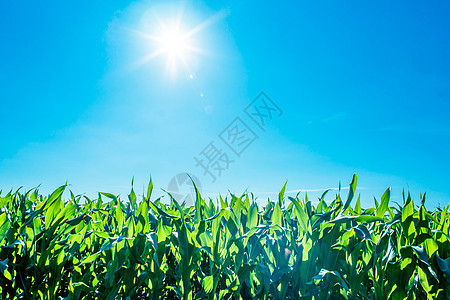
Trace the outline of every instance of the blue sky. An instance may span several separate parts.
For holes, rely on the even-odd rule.
[[[41,191],[46,193],[68,181],[74,192],[94,196],[98,190],[126,195],[134,175],[136,189],[140,191],[151,175],[160,195],[175,174],[187,172],[197,177],[205,195],[211,196],[248,190],[263,198],[274,196],[288,179],[287,191],[308,190],[313,199],[324,189],[348,185],[353,173],[358,173],[361,196],[367,206],[391,185],[393,201],[400,201],[402,188],[409,189],[418,201],[419,193],[427,192],[429,206],[446,205],[450,200],[448,189],[450,140],[449,102],[450,96],[450,4],[441,0],[431,5],[418,1],[363,3],[357,1],[309,3],[258,1],[118,1],[39,2],[10,2],[3,4],[0,21],[0,108],[0,189],[41,186]],[[263,90],[283,112],[268,119],[264,131],[243,111]],[[237,156],[218,135],[234,126],[231,122],[238,117],[257,137]],[[232,161],[214,182],[195,161],[211,143]],[[167,34],[178,22],[181,35],[195,29],[183,46],[182,59],[171,60],[172,53],[166,49],[151,59],[144,60],[167,44]]]

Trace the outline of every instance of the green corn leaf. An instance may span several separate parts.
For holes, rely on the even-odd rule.
[[[114,195],[109,193],[101,192],[98,194],[104,195],[106,197],[115,201],[117,200],[117,197]]]
[[[436,255],[436,260],[440,269],[444,273],[447,278],[447,280],[450,280],[450,257],[446,259],[445,260],[439,257],[439,255]]]
[[[367,228],[364,224],[359,224],[359,225],[353,228],[358,237],[364,240],[368,240],[373,242],[372,239],[370,231]]]
[[[84,292],[89,292],[93,290],[94,290],[94,288],[89,286],[83,282],[75,282],[77,283],[73,283],[73,287],[76,289],[78,289]]]
[[[57,200],[60,199],[67,186],[67,184],[56,189],[48,198],[45,202],[41,202],[41,203],[37,205],[36,210],[39,210],[42,206],[43,210],[45,210],[50,206]]]
[[[26,245],[23,241],[19,240],[15,240],[13,243],[5,246],[3,246],[1,247],[5,249],[8,248],[13,248],[19,245],[23,247],[26,247]]]
[[[159,214],[169,218],[176,219],[181,218],[178,216],[176,216],[169,214],[160,208],[151,201],[149,201],[149,205],[153,210],[153,211],[158,213]]]
[[[355,205],[355,209],[354,209],[356,214],[360,215],[361,213],[361,205],[360,196],[359,194],[357,201]]]
[[[249,213],[248,218],[248,228],[250,229],[258,225],[258,207],[256,203],[252,203],[254,204],[251,204]]]
[[[8,268],[8,259],[3,259],[5,260],[0,260],[0,271],[3,275],[5,272]]]
[[[45,225],[48,229],[50,227],[52,222],[57,214],[59,213],[62,202],[63,201],[59,198],[58,198],[49,206],[46,212],[45,219]]]
[[[136,206],[136,204],[137,198],[133,188],[132,187],[130,194],[129,193],[128,198],[133,208],[137,207]]]
[[[413,237],[416,231],[415,230],[415,225],[413,221],[414,210],[414,206],[413,202],[409,196],[408,194],[408,199],[406,203],[402,209],[402,225],[403,229],[406,233],[409,240]]]
[[[151,181],[141,201],[121,203],[119,197],[108,193],[99,193],[97,200],[75,195],[71,192],[67,199],[63,198],[64,185],[45,198],[35,190],[11,192],[0,200],[0,298],[30,298],[51,299],[60,297],[74,299],[94,298],[103,299],[173,299],[314,299],[447,299],[449,294],[450,260],[447,255],[450,248],[450,223],[449,206],[428,211],[423,204],[417,211],[409,193],[399,208],[389,207],[391,189],[387,189],[374,207],[362,208],[359,195],[353,210],[350,206],[356,190],[356,174],[354,174],[345,204],[339,194],[327,204],[323,193],[318,202],[309,201],[307,197],[288,197],[290,203],[284,203],[286,182],[278,197],[262,204],[250,193],[246,192],[239,197],[203,199],[197,189],[197,203],[192,206],[180,205],[169,193],[170,199],[148,200],[154,185]]]
[[[413,249],[417,256],[419,260],[427,266],[427,268],[432,276],[437,280],[438,280],[437,276],[435,272],[429,263],[428,255],[427,254],[425,249],[422,245],[420,246],[411,246],[412,250]]]
[[[194,187],[195,193],[196,193],[195,208],[194,222],[197,223],[199,223],[203,218],[203,209],[202,205],[203,200],[202,199],[199,191],[195,183],[192,178],[188,175]]]
[[[341,213],[344,213],[349,206],[354,196],[356,191],[357,180],[357,176],[358,175],[354,174],[351,182],[349,186],[349,189],[347,199],[342,210],[341,209]]]
[[[76,210],[76,206],[72,203],[67,203],[63,210],[60,211],[56,216],[50,225],[54,224],[56,222],[60,222],[68,219],[68,218],[73,216]]]
[[[317,280],[321,280],[324,279],[327,274],[330,274],[334,276],[338,279],[341,284],[341,285],[348,293],[350,290],[350,286],[348,282],[339,272],[335,271],[330,271],[325,269],[321,269],[319,273],[317,275],[313,276],[313,279]]]
[[[84,220],[88,220],[92,218],[84,212],[83,214],[70,220],[64,221],[70,226],[76,226],[82,222]]]
[[[203,280],[202,284],[204,291],[208,294],[212,292],[214,285],[214,281],[213,276],[206,276]]]
[[[390,193],[391,189],[389,187],[382,195],[380,204],[376,209],[376,216],[382,218],[383,218],[386,211],[388,211],[389,205],[388,207],[390,197]]]
[[[153,189],[153,182],[151,177],[147,188],[147,194],[146,198],[148,202],[150,200]]]
[[[0,241],[2,241],[5,237],[7,233],[11,226],[11,222],[8,221],[7,215],[6,213],[2,213],[1,215],[0,213]]]
[[[283,207],[284,203],[284,198],[285,190],[287,183],[287,181],[286,181],[279,193],[278,198],[278,203],[280,207]]]
[[[282,214],[281,210],[280,205],[278,202],[275,206],[272,216],[271,220],[273,224],[277,225],[282,226]]]
[[[311,226],[308,215],[302,207],[300,203],[297,199],[290,197],[289,198],[294,204],[296,211],[299,224],[303,232],[307,232],[310,234],[312,233]]]
[[[375,216],[369,215],[361,215],[357,217],[356,216],[355,221],[365,223],[369,223],[379,221],[383,221],[383,219],[384,218]]]
[[[334,218],[334,219],[329,221],[329,223],[336,224],[344,223],[352,221],[356,219],[357,217],[358,216],[353,216],[341,215],[337,216],[339,217]]]
[[[100,254],[100,252],[98,252],[93,254],[92,254],[85,258],[79,265],[79,266],[90,263],[96,260]]]
[[[408,200],[404,206],[402,210],[402,222],[404,223],[408,217],[411,217],[414,213],[414,205],[412,200],[408,197]]]
[[[115,211],[115,215],[118,226],[118,228],[119,232],[120,232],[124,224],[124,214],[121,208],[121,204],[120,199],[118,199]]]

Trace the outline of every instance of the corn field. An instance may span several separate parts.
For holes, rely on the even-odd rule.
[[[354,175],[346,197],[342,199],[340,190],[329,204],[325,202],[326,190],[318,200],[310,201],[307,196],[285,197],[283,186],[277,199],[269,200],[263,206],[250,194],[214,199],[203,199],[198,190],[195,205],[188,207],[183,203],[179,203],[167,192],[169,200],[166,204],[160,199],[151,199],[153,185],[151,180],[145,195],[138,198],[132,187],[127,202],[109,193],[100,193],[94,201],[85,196],[76,196],[64,185],[48,196],[41,196],[36,188],[27,192],[12,192],[0,197],[0,299],[9,299],[450,299],[450,225],[449,206],[428,211],[424,206],[425,194],[421,197],[419,205],[415,205],[409,194],[403,192],[403,204],[390,204],[390,188],[377,200],[373,208],[362,209],[360,197],[356,197],[356,175]]]

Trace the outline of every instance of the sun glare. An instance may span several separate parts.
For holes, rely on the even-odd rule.
[[[178,56],[182,57],[184,52],[186,51],[185,39],[184,38],[182,34],[177,30],[172,30],[165,33],[162,39],[162,44],[166,52],[171,56]]]
[[[161,52],[165,53],[167,57],[167,66],[171,72],[175,71],[177,65],[180,61],[186,68],[188,65],[188,57],[191,53],[192,49],[195,49],[193,45],[191,45],[188,36],[179,29],[175,28],[169,29],[165,28],[162,32],[161,36],[158,42],[158,46]]]
[[[181,65],[187,73],[186,76],[191,73],[190,64],[195,56],[206,52],[198,44],[199,38],[195,38],[202,31],[208,27],[226,16],[228,11],[221,11],[208,19],[195,26],[191,27],[185,26],[182,22],[184,11],[181,11],[176,18],[168,18],[164,20],[157,15],[153,19],[157,21],[153,25],[148,27],[149,32],[132,30],[146,40],[152,51],[146,56],[133,63],[133,67],[139,67],[157,57],[165,57],[166,63],[166,71],[174,75]]]

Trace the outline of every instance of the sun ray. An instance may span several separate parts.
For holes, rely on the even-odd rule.
[[[225,9],[223,9],[205,21],[196,26],[189,31],[185,34],[185,38],[188,38],[205,29],[217,22],[223,19],[229,15],[229,11]]]
[[[157,42],[161,42],[162,39],[161,36],[154,35],[130,28],[124,28],[131,33],[136,34],[134,35],[141,37],[139,38],[148,39]]]
[[[177,69],[177,65],[179,62],[188,73],[189,71],[189,60],[193,54],[210,54],[202,48],[196,45],[197,40],[192,40],[192,37],[202,31],[229,15],[229,10],[222,10],[190,29],[185,30],[182,23],[185,12],[185,2],[178,9],[174,19],[165,21],[157,14],[153,13],[157,26],[154,27],[155,32],[150,33],[137,30],[129,29],[128,30],[144,40],[151,41],[151,47],[156,49],[147,55],[131,64],[133,68],[139,67],[164,54],[166,57],[166,70],[173,75]]]
[[[185,58],[181,56],[179,58],[181,62],[184,67],[185,71],[187,72],[191,71],[189,69],[189,66]]]
[[[129,66],[130,69],[136,69],[140,67],[148,62],[154,58],[160,55],[164,52],[164,49],[159,49],[142,58],[134,62],[130,65]]]
[[[185,10],[186,2],[182,2],[182,3],[179,9],[178,10],[178,14],[176,18],[176,29],[179,30],[181,26],[183,17]]]
[[[186,49],[191,50],[193,52],[202,54],[206,54],[208,52],[203,49],[198,47],[187,45],[185,45]]]

